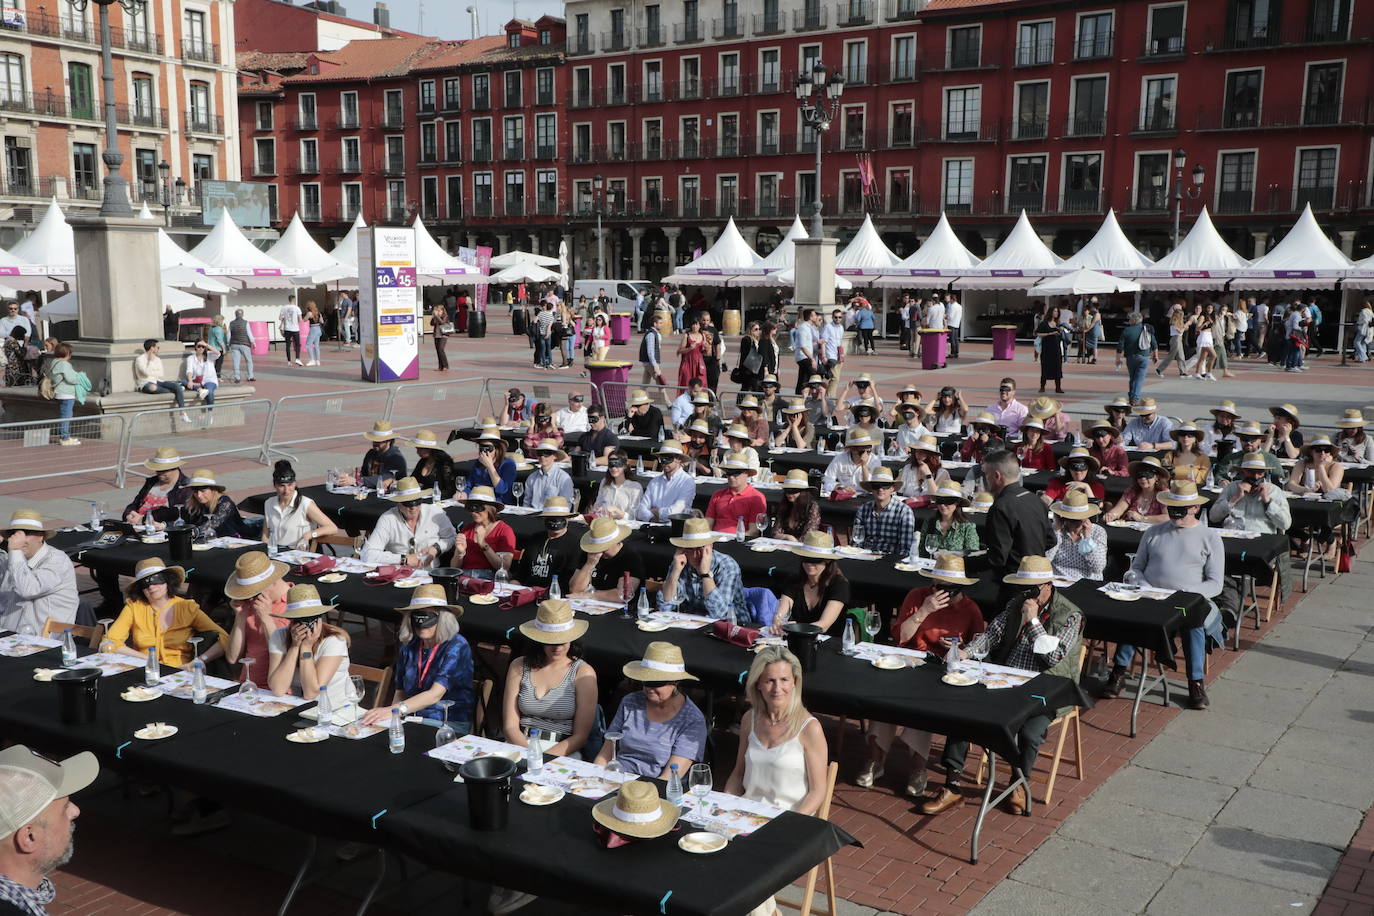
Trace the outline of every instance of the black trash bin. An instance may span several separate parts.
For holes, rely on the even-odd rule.
[[[788,623],[782,625],[788,648],[797,658],[803,671],[809,673],[816,669],[818,638],[822,631],[818,626],[810,624]]]
[[[486,313],[475,309],[469,313],[467,329],[470,338],[484,338],[486,335]]]
[[[527,316],[524,307],[518,307],[511,312],[512,324],[512,333],[517,336],[521,336],[527,334]]]

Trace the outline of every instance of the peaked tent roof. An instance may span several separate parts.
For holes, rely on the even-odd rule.
[[[958,277],[967,270],[978,266],[982,262],[958,238],[950,225],[943,211],[932,233],[918,249],[900,262],[874,284],[880,287],[903,287],[912,285],[911,278],[930,277]]]
[[[835,273],[847,276],[878,276],[899,264],[900,260],[884,243],[873,225],[869,215],[866,213],[862,225],[846,247],[835,256]]]
[[[1286,288],[1297,288],[1315,285],[1334,285],[1310,282],[1317,279],[1333,280],[1344,276],[1356,265],[1333,244],[1320,227],[1308,203],[1292,228],[1272,250],[1236,273],[1237,277],[1264,279],[1265,285]]]
[[[786,287],[795,287],[795,267],[789,267],[770,276],[768,285],[774,285]],[[837,290],[849,290],[853,288],[853,282],[847,278],[838,274],[834,274],[834,285]]]
[[[297,213],[292,218],[287,228],[267,253],[287,266],[307,269],[316,282],[330,282],[347,278],[356,278],[356,265],[351,267],[341,263],[324,250],[306,231]]]
[[[806,238],[808,234],[799,217],[795,215],[793,222],[777,246],[767,255],[762,257],[756,266],[767,273],[763,275],[752,275],[736,278],[735,285],[747,286],[789,285],[783,282],[779,274],[792,268],[795,263],[795,252],[794,241],[799,238]]]
[[[956,280],[955,287],[976,289],[1021,288],[1030,286],[1036,277],[1056,275],[1063,272],[1062,260],[1047,247],[1035,231],[1025,210],[1022,210],[1017,222],[1003,243],[977,266],[965,272],[966,279]]]
[[[357,270],[357,235],[358,229],[367,227],[360,211],[356,216],[349,230],[329,253],[331,257],[348,267],[356,274]]]
[[[676,268],[672,274],[679,277],[692,275],[713,276],[730,276],[738,274],[748,274],[761,275],[764,271],[759,268],[760,257],[744,240],[731,217],[711,248],[689,264]]]
[[[519,250],[514,250],[491,258],[491,266],[499,270],[518,265],[534,264],[541,267],[554,268],[559,267],[559,258],[547,256]]]
[[[190,253],[201,259],[206,265],[202,270],[205,274],[236,283],[242,288],[281,288],[294,286],[293,278],[305,278],[308,271],[303,268],[287,266],[252,244],[237,227],[227,209],[223,209],[212,231]]]
[[[541,283],[559,280],[561,274],[540,265],[528,262],[514,264],[496,273],[491,275],[491,283],[498,284]]]
[[[1136,281],[1086,268],[1078,268],[1061,276],[1043,278],[1027,290],[1028,295],[1052,296],[1103,295],[1121,292],[1138,292],[1142,286]]]
[[[1233,250],[1223,239],[1211,221],[1207,208],[1203,207],[1192,227],[1177,247],[1148,268],[1130,271],[1122,274],[1142,280],[1144,288],[1165,289],[1193,289],[1220,288],[1240,270],[1248,266],[1249,262]]]
[[[144,219],[153,219],[155,218],[150,209],[146,200],[144,200],[135,218]]]
[[[444,250],[432,237],[424,225],[422,219],[417,215],[412,225],[415,232],[415,244],[417,271],[423,279],[439,283],[459,283],[476,282],[485,283],[488,279],[477,267],[465,264]]]
[[[12,248],[11,253],[14,257],[40,267],[50,276],[76,276],[74,238],[72,229],[54,197],[50,202],[39,222],[31,233]]]
[[[1121,228],[1113,210],[1109,210],[1100,228],[1090,241],[1077,252],[1063,262],[1063,267],[1082,268],[1107,273],[1128,269],[1137,269],[1151,266],[1155,262],[1133,246]]]
[[[174,267],[188,267],[194,269],[201,269],[208,266],[203,260],[180,247],[163,229],[159,227],[158,232],[159,251],[161,267],[164,271]]]

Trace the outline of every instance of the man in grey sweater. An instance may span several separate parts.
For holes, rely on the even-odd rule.
[[[1209,704],[1203,681],[1205,656],[1209,637],[1219,646],[1223,643],[1219,613],[1212,601],[1221,593],[1224,582],[1224,548],[1218,531],[1206,526],[1200,516],[1201,506],[1206,502],[1191,481],[1173,481],[1168,492],[1159,494],[1158,501],[1166,507],[1170,519],[1152,526],[1144,532],[1131,569],[1140,578],[1140,584],[1159,588],[1198,593],[1208,600],[1206,611],[1189,611],[1182,634],[1189,689],[1190,709],[1204,709]],[[1118,696],[1135,651],[1133,646],[1119,645],[1114,660],[1114,667],[1102,694],[1108,697]]]
[[[235,309],[235,318],[229,322],[229,350],[232,357],[234,383],[241,383],[240,369],[241,360],[246,360],[248,381],[255,381],[252,351],[255,342],[248,323],[244,317],[244,309]]]

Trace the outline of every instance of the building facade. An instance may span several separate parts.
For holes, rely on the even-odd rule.
[[[123,175],[128,179],[135,206],[146,200],[155,211],[167,203],[169,214],[199,223],[198,182],[204,179],[239,179],[237,103],[233,54],[234,4],[225,0],[159,0],[128,14],[117,3],[110,8],[119,150],[124,153]],[[8,0],[0,5],[0,136],[4,157],[3,181],[0,185],[0,238],[8,244],[32,224],[36,212],[54,195],[68,213],[97,210],[103,192],[104,96],[101,80],[100,37],[96,5],[83,12],[63,2],[41,5],[33,0]]]

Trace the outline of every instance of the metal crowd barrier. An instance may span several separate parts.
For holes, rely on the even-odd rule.
[[[120,471],[129,418],[123,415],[88,415],[72,417],[68,422],[56,418],[0,424],[0,484],[55,478],[68,478]],[[70,423],[70,436],[80,441],[80,445],[60,446],[58,431],[63,422]]]
[[[503,389],[497,398],[492,396],[492,384],[497,382],[497,387],[519,387],[530,402],[552,402],[557,391],[564,400],[553,408],[565,406],[567,395],[574,392],[589,393],[592,404],[605,405],[598,386],[587,379],[574,376],[563,378],[551,374],[538,377],[492,377],[485,379],[478,403],[477,417],[492,416],[499,419],[506,405],[506,393]]]

